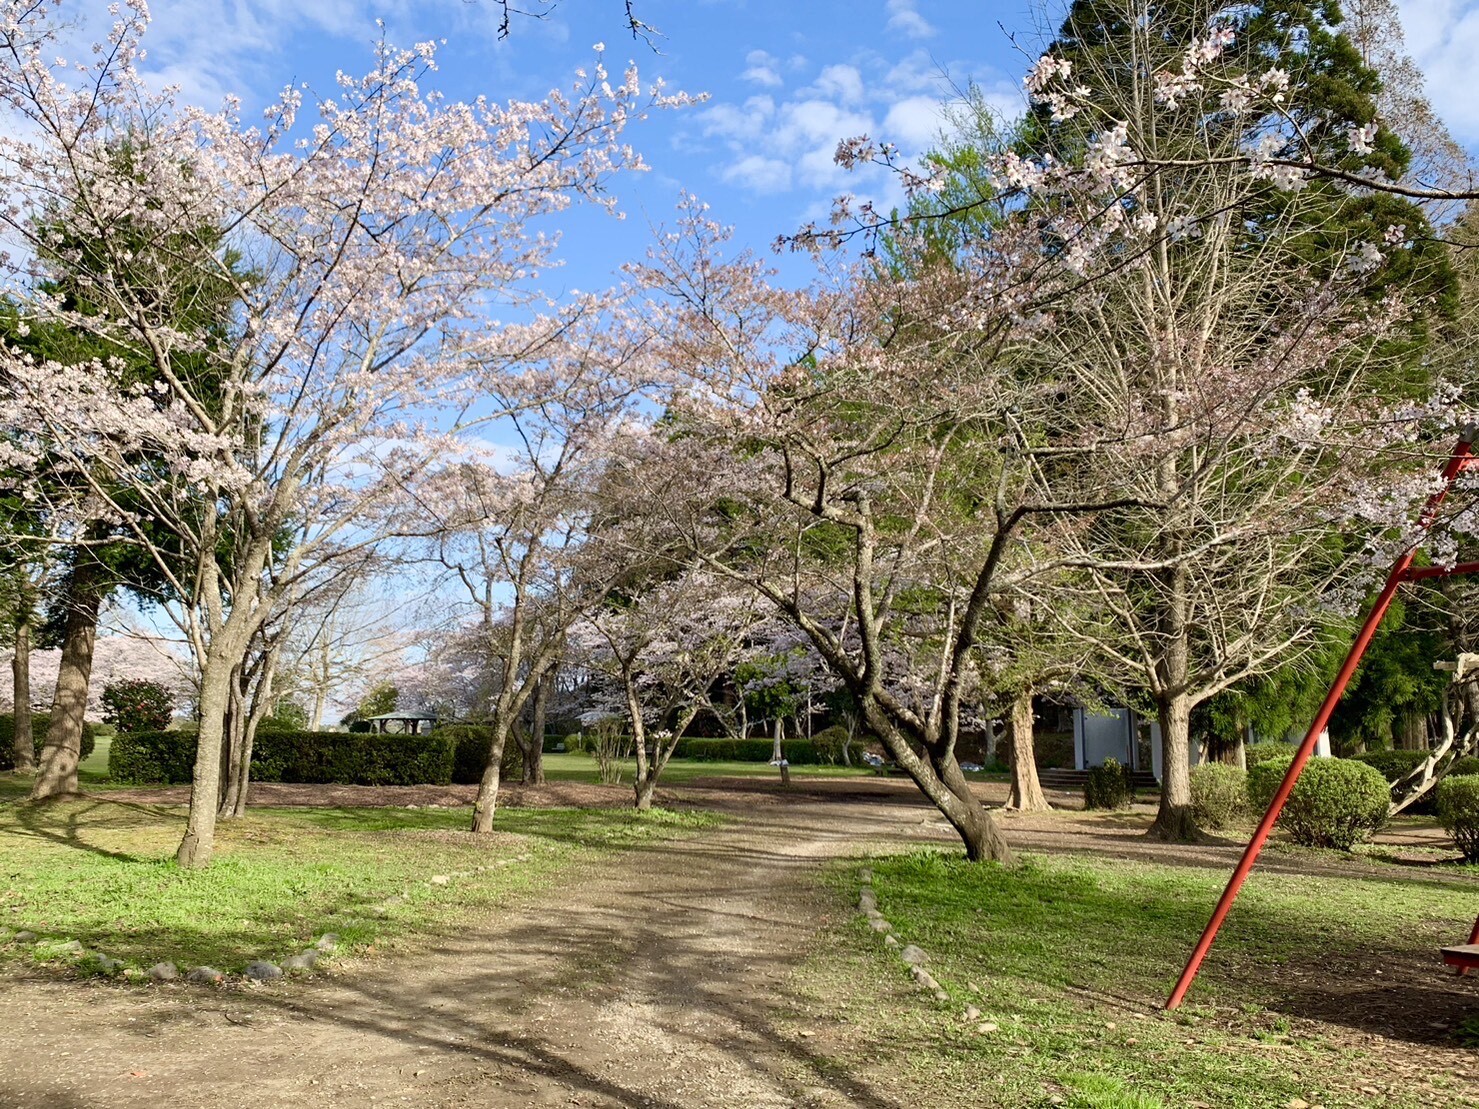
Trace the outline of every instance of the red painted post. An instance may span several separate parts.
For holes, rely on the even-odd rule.
[[[1167,1011],[1180,1006],[1240,889],[1262,850],[1271,830],[1311,755],[1334,710],[1401,584],[1409,578],[1417,544],[1414,544],[1394,565],[1381,592],[1367,617],[1278,790],[1248,844],[1191,956],[1166,1004]],[[1429,499],[1419,520],[1419,533],[1424,533],[1430,528],[1456,477],[1468,465],[1476,433],[1468,428],[1460,439],[1442,473],[1444,486]]]
[[[1468,941],[1471,946],[1479,942],[1479,918],[1477,917]],[[1462,976],[1466,975],[1468,968],[1460,965],[1456,970],[1457,976]]]

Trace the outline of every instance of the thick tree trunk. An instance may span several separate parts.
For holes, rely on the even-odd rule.
[[[784,757],[783,749],[784,727],[784,721],[780,718],[776,718],[773,736],[773,748],[772,761],[781,761]]]
[[[471,829],[474,833],[487,834],[492,832],[501,775],[501,762],[510,731],[503,711],[495,706],[492,724],[492,736],[483,774],[480,780],[475,804]]]
[[[69,581],[59,670],[46,741],[41,753],[39,771],[30,796],[34,800],[78,792],[77,774],[95,644],[97,623],[102,594],[100,569],[85,561],[73,573]]]
[[[1157,708],[1162,740],[1162,773],[1160,806],[1157,816],[1148,833],[1151,837],[1172,842],[1196,842],[1203,836],[1192,815],[1190,776],[1190,701],[1183,695],[1164,698]]]
[[[1008,726],[1011,763],[1011,781],[1006,808],[1026,812],[1049,812],[1050,807],[1042,791],[1035,763],[1034,726],[1031,690],[1022,691],[1014,700]]]
[[[209,864],[213,851],[222,768],[221,751],[225,735],[233,669],[223,658],[208,659],[201,678],[199,708],[200,720],[190,806],[186,832],[177,851],[176,859],[179,866],[189,869],[203,868]]]
[[[30,681],[31,617],[30,612],[22,612],[16,621],[14,635],[14,653],[12,664],[14,719],[14,768],[17,772],[29,775],[36,772],[37,767],[32,720]]]
[[[553,687],[554,677],[553,672],[539,683],[533,695],[532,720],[528,741],[522,745],[523,761],[523,783],[528,784],[543,784],[545,780],[542,758],[548,701]]]

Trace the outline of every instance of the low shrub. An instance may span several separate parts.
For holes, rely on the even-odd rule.
[[[288,731],[260,731],[255,739],[252,755],[252,777],[260,782],[384,785],[449,784],[453,779],[454,745],[448,738],[435,735]]]
[[[118,782],[132,784],[176,784],[192,780],[196,749],[195,733],[177,730],[120,733],[113,739],[109,752],[108,770],[110,778]]]
[[[844,747],[849,743],[849,733],[847,727],[840,725],[832,725],[814,734],[810,741],[815,749],[819,761],[828,764],[842,763]]]
[[[480,782],[484,770],[493,733],[491,726],[475,724],[455,724],[441,727],[432,732],[432,737],[442,737],[452,744],[454,750],[451,782],[458,784],[476,784]],[[511,737],[505,745],[500,767],[500,780],[514,780],[522,777],[522,754],[516,741]]]
[[[1424,751],[1394,750],[1376,750],[1353,756],[1353,760],[1372,766],[1380,772],[1388,783],[1394,783],[1412,771],[1427,758],[1428,753]]]
[[[1450,769],[1447,776],[1462,776],[1479,775],[1479,757],[1469,756],[1456,760]]]
[[[1193,812],[1196,822],[1203,827],[1214,829],[1226,828],[1247,810],[1247,773],[1240,767],[1222,763],[1205,763],[1193,767],[1190,773]]]
[[[14,753],[14,740],[15,726],[13,713],[0,714],[0,771],[15,770]],[[32,713],[32,732],[34,747],[38,757],[44,744],[51,717],[46,713]],[[84,722],[80,756],[84,760],[93,755],[97,736],[102,729],[97,725]]]
[[[1128,808],[1134,799],[1133,771],[1110,757],[1101,766],[1090,768],[1085,786],[1084,797],[1085,810],[1115,810]]]
[[[578,732],[567,735],[564,740],[565,750],[569,753],[578,753],[586,750],[586,739],[583,733]]]
[[[1451,836],[1467,862],[1479,864],[1479,773],[1446,777],[1437,787],[1437,813],[1440,823]]]
[[[261,782],[382,785],[449,784],[452,780],[454,745],[447,737],[419,735],[267,730],[258,732],[253,746],[252,779]],[[197,737],[181,730],[121,733],[112,743],[109,760],[109,775],[117,781],[139,784],[174,784],[192,780]]]
[[[1312,758],[1302,773],[1279,818],[1279,825],[1287,830],[1296,843],[1306,846],[1329,847],[1346,850],[1368,839],[1386,823],[1390,798],[1389,784],[1375,767],[1353,759]],[[1268,807],[1293,758],[1292,752],[1279,760],[1265,760],[1248,771],[1248,794],[1251,805],[1260,812]]]
[[[678,741],[673,757],[705,761],[769,762],[773,752],[773,739],[725,739],[685,738]],[[818,765],[820,760],[814,741],[797,739],[782,741],[782,751],[787,762],[793,765]]]
[[[1287,761],[1292,758],[1294,748],[1289,744],[1278,742],[1262,742],[1245,745],[1245,762],[1250,771],[1254,765],[1269,761],[1285,760],[1287,766]]]

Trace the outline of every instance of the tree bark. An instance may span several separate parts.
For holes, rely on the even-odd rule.
[[[30,775],[36,772],[37,767],[32,720],[30,680],[31,618],[29,606],[25,606],[16,619],[14,635],[14,656],[12,662],[14,719],[14,769],[20,773]]]
[[[225,725],[223,729],[222,760],[222,779],[224,786],[218,805],[217,819],[234,815],[240,788],[238,771],[245,728],[245,685],[246,677],[243,667],[239,666],[232,669],[228,695],[228,707]]]
[[[39,771],[30,796],[33,801],[78,792],[77,772],[94,654],[97,622],[103,589],[101,568],[85,560],[71,574],[64,603],[66,607],[60,665],[46,741],[41,753]]]
[[[1031,689],[1020,692],[1014,700],[1008,726],[1011,762],[1011,781],[1006,808],[1026,812],[1040,812],[1051,811],[1042,790],[1035,762],[1034,729]]]
[[[501,773],[501,763],[508,736],[508,730],[499,711],[495,709],[493,724],[493,732],[487,759],[479,785],[474,811],[471,830],[475,833],[488,834],[492,832]]]
[[[1170,842],[1196,842],[1204,837],[1192,815],[1189,756],[1190,701],[1184,694],[1163,698],[1157,707],[1162,739],[1162,773],[1160,806],[1155,820],[1147,834],[1152,837]]]
[[[196,869],[207,867],[212,857],[222,768],[220,754],[226,730],[226,721],[233,667],[222,657],[209,658],[201,676],[199,710],[200,720],[190,808],[186,832],[177,851],[176,860],[181,868]]]
[[[783,751],[784,725],[784,720],[778,717],[775,722],[773,738],[773,748],[772,761],[781,761],[784,757]]]
[[[523,761],[523,783],[528,784],[543,784],[545,780],[542,758],[548,701],[554,685],[555,676],[552,671],[536,687],[532,700],[532,720],[528,741],[522,745]]]

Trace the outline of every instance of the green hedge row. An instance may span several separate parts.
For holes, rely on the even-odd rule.
[[[253,748],[252,778],[260,782],[385,785],[448,784],[453,780],[455,745],[450,736],[407,735],[271,730],[258,732]],[[179,731],[156,731],[119,734],[110,748],[109,773],[115,781],[142,784],[189,782],[192,778],[196,746],[195,734]]]
[[[15,723],[13,713],[0,714],[0,772],[15,769],[14,754]],[[32,713],[32,731],[34,746],[38,756],[44,744],[50,718],[48,713]],[[80,757],[85,760],[93,754],[99,729],[96,724],[84,723]]]
[[[700,761],[770,762],[773,752],[773,739],[682,738],[677,744],[672,757]],[[814,743],[807,739],[783,740],[782,751],[787,762],[792,765],[819,765],[822,760]]]

